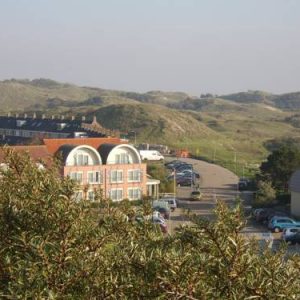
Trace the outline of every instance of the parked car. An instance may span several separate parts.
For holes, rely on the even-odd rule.
[[[166,168],[173,170],[178,168],[180,166],[187,165],[187,163],[182,161],[181,161],[177,160],[179,161],[174,161],[168,164],[165,164]]]
[[[186,169],[180,172],[176,173],[176,176],[191,176],[191,177],[193,176],[198,179],[200,178],[200,174],[190,169]]]
[[[179,165],[176,167],[175,168],[176,172],[181,172],[185,170],[193,170],[193,166],[191,164],[187,164],[185,163],[180,165]]]
[[[279,232],[285,229],[285,228],[298,227],[300,228],[300,222],[296,222],[296,221],[290,218],[286,217],[274,217],[269,224],[268,228],[273,231],[275,232]]]
[[[262,208],[257,208],[252,211],[252,215],[256,220],[256,217],[260,211],[265,210]]]
[[[274,213],[275,210],[271,208],[265,208],[261,210],[256,214],[256,220],[257,222],[266,223],[268,220],[268,216]]]
[[[142,160],[151,160],[155,161],[164,160],[164,156],[159,152],[155,150],[140,150],[139,153],[141,157]]]
[[[180,165],[183,163],[185,163],[179,160],[173,160],[173,161],[166,163],[165,164],[166,168],[173,169],[175,166]]]
[[[168,231],[166,222],[162,219],[157,217],[153,217],[152,220],[152,221],[154,224],[158,224],[159,225],[161,230],[163,233],[167,233]]]
[[[176,207],[177,209],[177,204],[175,196],[171,197],[173,196],[163,196],[160,200],[164,201],[168,203],[171,210],[171,211],[175,211]]]
[[[144,216],[140,215],[135,218],[137,222],[141,223],[145,221],[145,220],[154,223],[152,224],[157,224],[159,225],[161,230],[163,233],[167,233],[168,232],[167,225],[164,218],[163,217],[158,211],[153,211],[152,215]]]
[[[190,199],[193,200],[200,200],[202,196],[201,192],[199,191],[201,190],[194,190],[196,191],[192,191],[191,194]]]
[[[169,219],[170,215],[170,207],[168,203],[168,202],[160,200],[155,200],[157,201],[153,201],[153,209],[154,211],[158,211],[165,219]]]
[[[176,182],[177,186],[190,186],[194,185],[194,180],[192,178],[188,177],[178,177],[177,179],[176,177]]]
[[[282,236],[281,238],[285,241],[291,236],[295,234],[300,232],[300,228],[295,227],[291,227],[289,228],[285,228],[283,231]]]
[[[249,179],[245,178],[240,178],[239,182],[238,183],[238,188],[240,191],[247,190],[249,187],[249,183],[250,183]]]
[[[167,207],[163,207],[155,206],[157,207],[153,207],[154,211],[158,211],[165,219],[169,219],[170,217],[170,209],[165,208]]]
[[[268,224],[273,218],[280,217],[288,217],[287,213],[280,211],[275,211],[273,212],[269,212],[267,215],[266,220]]]
[[[287,236],[285,240],[287,243],[296,244],[296,243],[300,244],[300,232],[298,232],[295,234]]]

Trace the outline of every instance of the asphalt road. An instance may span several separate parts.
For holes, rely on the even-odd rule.
[[[246,212],[251,210],[251,204],[253,196],[253,192],[238,192],[237,185],[239,179],[234,173],[220,166],[202,161],[186,158],[181,160],[193,165],[194,170],[200,174],[200,188],[202,195],[202,199],[199,201],[189,201],[190,194],[193,189],[192,187],[177,187],[176,193],[178,201],[179,207],[176,211],[171,214],[171,218],[168,223],[171,234],[175,228],[180,225],[189,223],[186,213],[188,211],[197,215],[209,218],[213,217],[213,212],[217,199],[226,202],[229,206],[234,205],[237,197],[239,197],[242,201]],[[270,245],[274,251],[279,248],[281,234],[270,233],[265,226],[249,219],[245,227],[242,232],[246,237],[260,240],[271,241]],[[300,246],[288,246],[288,253],[300,253]],[[176,158],[169,158],[170,161]]]

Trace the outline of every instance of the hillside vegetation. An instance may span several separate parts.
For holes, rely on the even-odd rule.
[[[63,114],[67,117],[73,115],[80,116],[84,115],[91,119],[95,114],[100,123],[107,128],[117,129],[124,133],[135,131],[138,142],[162,143],[178,148],[187,148],[195,154],[220,163],[239,172],[246,166],[256,165],[267,156],[269,150],[282,141],[287,140],[297,145],[300,137],[299,119],[300,111],[300,92],[280,95],[276,95],[259,91],[251,91],[221,96],[208,94],[196,97],[180,92],[151,91],[146,93],[129,92],[89,87],[79,87],[75,85],[57,82],[49,79],[19,80],[12,79],[0,82],[0,102],[2,114],[9,111],[28,112],[37,112],[49,114]]]

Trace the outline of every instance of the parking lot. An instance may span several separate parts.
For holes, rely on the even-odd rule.
[[[176,227],[182,224],[188,224],[187,211],[197,215],[209,218],[213,215],[213,211],[217,199],[225,202],[230,206],[235,204],[235,199],[239,196],[244,206],[245,210],[250,212],[251,208],[251,203],[253,196],[253,192],[239,192],[237,188],[238,177],[230,171],[219,166],[202,161],[187,158],[181,160],[193,165],[194,170],[200,174],[200,188],[202,195],[201,201],[191,201],[189,200],[191,192],[194,189],[190,187],[176,187],[176,193],[179,207],[173,213],[172,211],[170,219],[168,222],[169,232],[172,233]],[[271,247],[275,250],[279,248],[281,236],[281,233],[271,233],[266,226],[261,224],[250,218],[249,218],[245,227],[242,232],[246,238],[254,238],[258,240],[271,240]],[[288,253],[300,253],[300,246],[288,246]]]

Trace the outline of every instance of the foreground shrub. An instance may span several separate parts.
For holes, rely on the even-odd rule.
[[[39,170],[28,158],[8,153],[6,164],[10,167],[2,172],[0,182],[0,297],[6,299],[300,299],[300,265],[298,257],[284,257],[284,250],[275,253],[261,248],[253,241],[244,239],[240,232],[245,224],[240,206],[230,209],[220,201],[217,206],[215,212],[216,217],[213,223],[195,216],[191,216],[192,225],[180,228],[174,235],[165,237],[161,234],[159,229],[148,222],[136,223],[132,217],[127,218],[123,216],[132,216],[132,206],[125,202],[118,206],[111,206],[111,202],[101,199],[101,214],[95,216],[95,208],[91,209],[86,203],[73,201],[74,183],[67,179],[60,178],[58,167],[54,166],[47,170]]]

